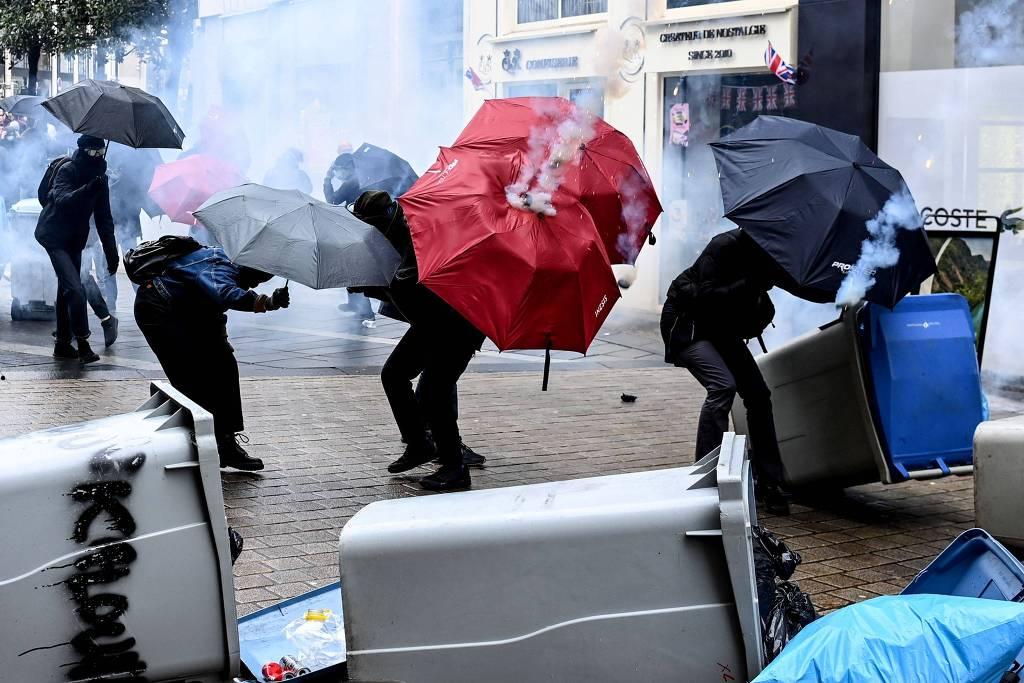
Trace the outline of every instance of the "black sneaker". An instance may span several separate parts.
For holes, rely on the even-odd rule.
[[[56,341],[54,347],[53,357],[57,359],[78,359],[79,357],[78,351],[72,343],[68,342],[64,342]]]
[[[109,318],[101,323],[103,330],[105,346],[109,347],[114,344],[118,336],[119,320],[112,315]]]
[[[466,445],[464,442],[460,441],[460,445],[463,465],[470,466],[481,467],[486,461],[486,457],[476,452]]]
[[[428,463],[436,457],[436,452],[432,442],[428,441],[418,445],[411,445],[407,446],[402,456],[387,466],[388,473],[397,474],[410,470]]]
[[[221,468],[231,468],[246,471],[256,471],[264,469],[264,464],[261,459],[249,455],[239,442],[248,443],[248,438],[242,433],[224,436],[217,439]]]
[[[80,364],[84,365],[95,362],[100,360],[100,356],[93,351],[89,343],[86,339],[80,338],[78,340],[78,356]]]
[[[788,516],[790,512],[789,496],[781,487],[775,484],[766,484],[755,488],[756,494],[756,498],[762,502],[767,512],[779,516]]]
[[[238,532],[231,527],[228,527],[228,531],[230,551],[231,561],[232,565],[236,562],[242,551],[244,546],[244,539]]]
[[[434,473],[423,478],[419,482],[422,488],[431,491],[444,492],[471,488],[471,479],[468,467],[462,464],[457,465],[444,465]]]

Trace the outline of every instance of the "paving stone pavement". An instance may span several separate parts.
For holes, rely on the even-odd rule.
[[[399,440],[377,377],[364,376],[245,378],[242,382],[251,452],[267,461],[267,469],[260,474],[224,473],[223,484],[228,520],[246,539],[246,549],[234,569],[240,616],[337,579],[337,539],[342,526],[361,507],[373,501],[421,494],[412,477],[392,477],[383,467],[401,452]],[[460,384],[461,425],[466,442],[489,458],[486,468],[473,473],[476,489],[678,466],[691,463],[696,422],[704,392],[686,373],[672,368],[577,371],[557,376],[549,392],[541,393],[534,373],[469,373]],[[897,593],[930,559],[973,522],[973,491],[971,478],[950,478],[938,481],[856,487],[843,493],[825,492],[816,500],[799,500],[789,518],[762,516],[762,523],[788,539],[805,559],[795,578],[823,611],[880,594]],[[0,382],[0,437],[132,410],[149,395],[146,380],[11,380]],[[621,402],[622,392],[639,395],[635,404]]]

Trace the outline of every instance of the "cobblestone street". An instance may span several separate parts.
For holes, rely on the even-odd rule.
[[[402,447],[377,377],[336,375],[309,377],[249,377],[242,382],[251,452],[267,461],[267,469],[258,474],[229,473],[223,479],[229,522],[246,537],[246,549],[235,566],[238,612],[244,614],[338,579],[337,539],[342,526],[361,507],[373,501],[421,493],[410,477],[392,477],[384,469]],[[550,392],[541,393],[539,373],[470,372],[460,384],[461,425],[466,442],[489,459],[486,468],[474,472],[474,488],[487,488],[677,466],[692,462],[695,426],[704,391],[685,373],[671,368],[568,371],[554,375]],[[971,478],[949,478],[940,481],[864,486],[797,502],[790,518],[761,517],[764,525],[786,537],[804,559],[796,578],[821,610],[828,610],[878,594],[897,592],[958,533],[973,526],[973,491]],[[0,383],[0,437],[131,410],[148,397],[148,382],[140,379],[100,380],[8,380]],[[622,403],[622,392],[639,395],[636,403]]]

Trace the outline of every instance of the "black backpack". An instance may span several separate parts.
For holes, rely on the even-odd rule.
[[[155,240],[144,242],[127,252],[124,256],[124,266],[126,274],[132,282],[140,285],[162,275],[170,263],[179,258],[200,249],[202,245],[193,238],[188,236],[165,235]]]
[[[67,156],[61,156],[51,161],[48,165],[37,190],[37,196],[38,200],[42,206],[46,206],[50,200],[50,193],[57,174],[60,168],[66,163],[71,161],[71,158]]]

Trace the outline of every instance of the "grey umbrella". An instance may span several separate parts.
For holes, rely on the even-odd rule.
[[[390,284],[400,262],[400,256],[385,237],[378,230],[356,218],[344,207],[332,206],[295,190],[279,190],[256,184],[246,184],[214,194],[193,214],[219,241],[230,259],[234,262],[296,281],[316,289],[346,287],[386,286]]]

